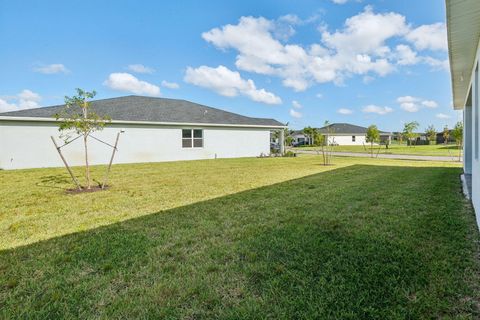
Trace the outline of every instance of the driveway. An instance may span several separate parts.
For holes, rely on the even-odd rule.
[[[395,159],[413,160],[434,161],[439,161],[458,162],[458,157],[454,156],[436,156],[414,155],[388,154],[378,154],[378,156],[374,153],[374,157],[378,158]],[[336,156],[359,157],[371,157],[371,155],[366,153],[342,152],[332,152],[332,155]],[[313,150],[291,150],[294,152],[300,154],[321,154],[321,152]]]

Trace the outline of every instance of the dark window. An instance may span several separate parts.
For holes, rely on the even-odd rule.
[[[203,146],[203,130],[199,129],[182,129],[182,147],[185,148],[202,148]]]
[[[192,140],[190,139],[182,139],[182,147],[185,148],[191,148],[192,146]]]
[[[182,132],[182,138],[191,138],[192,136],[192,130],[190,129],[183,129]]]
[[[352,136],[352,142],[355,142],[356,140],[356,136]]]
[[[199,129],[194,129],[193,131],[194,135],[193,133],[194,138],[203,138],[203,131]]]
[[[198,148],[204,147],[203,146],[203,139],[194,139],[193,142],[193,147]]]

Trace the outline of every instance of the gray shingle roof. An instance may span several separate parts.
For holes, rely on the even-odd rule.
[[[112,120],[125,121],[135,121],[156,122],[179,123],[218,124],[235,125],[283,126],[285,125],[273,119],[259,118],[248,117],[214,108],[183,100],[151,97],[137,96],[128,96],[91,101],[91,108],[98,114],[102,116],[106,115],[110,116]],[[51,118],[65,106],[63,105],[54,106],[0,113],[0,116],[25,117]]]
[[[327,128],[329,128],[333,134],[366,134],[368,128],[364,127],[350,124],[346,123],[334,123],[327,126],[320,128],[316,129],[321,133],[327,133]],[[390,132],[380,131],[381,134],[391,134]],[[294,132],[296,133],[303,133],[302,129],[297,131]]]
[[[327,132],[327,129],[330,129],[333,133],[340,134],[364,134],[367,132],[367,128],[365,127],[350,124],[346,123],[334,123],[327,126],[320,128],[319,131],[323,133],[323,132]],[[382,133],[386,134],[389,132],[380,131],[380,133]]]

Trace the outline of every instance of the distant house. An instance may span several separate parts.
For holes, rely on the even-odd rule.
[[[294,131],[292,135],[293,140],[293,144],[297,146],[305,145],[309,145],[310,143],[310,137],[304,134],[302,130],[296,130],[298,131]]]
[[[443,132],[438,132],[436,135],[436,143],[439,144],[443,144],[445,143],[444,132],[442,131]],[[452,133],[454,131],[450,129],[449,132],[449,137],[447,143],[454,143],[455,141],[455,139]]]
[[[240,157],[252,157],[270,153],[270,132],[274,130],[280,131],[280,139],[283,139],[284,124],[272,119],[252,118],[183,100],[135,96],[128,96],[92,101],[90,106],[97,114],[110,116],[112,120],[103,131],[97,132],[92,136],[113,143],[118,132],[123,130],[115,162],[120,163],[150,162]],[[11,169],[62,166],[62,162],[53,145],[50,136],[59,139],[58,124],[53,116],[65,106],[56,106],[9,112],[0,114],[0,169]],[[92,138],[89,148],[91,163],[96,164],[108,163],[112,149]],[[80,138],[63,149],[66,157],[71,165],[83,165],[83,146]]]
[[[327,126],[317,129],[321,134],[325,135],[329,134],[329,144],[340,145],[362,145],[366,143],[366,138],[367,128],[365,127],[355,125],[346,123],[334,123]],[[295,144],[302,145],[306,145],[310,144],[310,137],[306,136],[302,131],[296,131],[293,136]],[[380,139],[383,144],[387,141],[391,141],[392,133],[388,132],[380,131]]]

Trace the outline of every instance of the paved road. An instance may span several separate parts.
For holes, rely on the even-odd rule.
[[[439,161],[458,162],[458,156],[435,156],[413,155],[386,154],[379,154],[378,153],[378,158],[395,159],[415,160],[434,161]],[[332,154],[335,156],[361,157],[371,157],[371,155],[366,153],[342,152],[333,152]],[[291,150],[294,152],[300,154],[320,154],[316,151],[312,150]],[[377,157],[375,153],[373,157]]]

